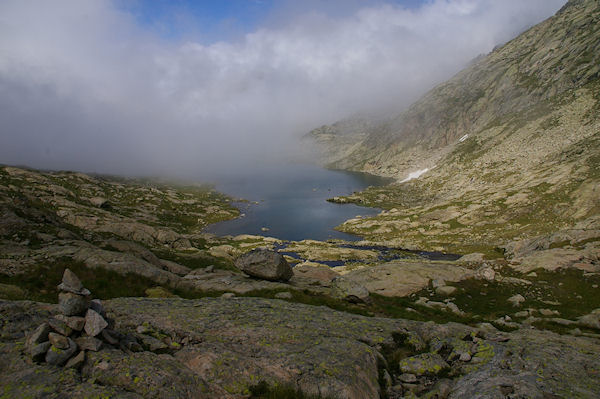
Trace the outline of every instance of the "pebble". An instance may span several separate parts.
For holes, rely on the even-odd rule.
[[[136,332],[140,334],[145,334],[151,332],[151,329],[145,325],[140,325],[136,328]]]
[[[68,338],[62,335],[52,332],[50,332],[48,338],[49,338],[49,342],[55,347],[59,349],[68,349],[69,347],[69,342]]]
[[[84,317],[74,316],[69,317],[64,315],[59,314],[54,317],[59,320],[64,322],[68,327],[75,331],[82,331],[85,324],[85,319]]]
[[[32,332],[27,339],[27,346],[31,347],[38,344],[48,341],[48,335],[50,332],[50,327],[48,323],[43,323]]]
[[[108,343],[112,345],[116,345],[119,343],[118,339],[116,339],[110,331],[106,329],[103,329],[101,333],[102,339],[103,339]]]
[[[99,351],[102,346],[102,341],[94,337],[89,337],[85,336],[87,337],[80,337],[76,339],[75,340],[75,341],[80,349],[84,350],[88,350],[96,352]]]
[[[81,291],[84,287],[80,280],[71,270],[67,268],[64,272],[63,275],[62,280],[62,284],[66,289],[73,290],[77,292]]]
[[[104,371],[106,371],[110,369],[111,367],[109,362],[105,361],[100,361],[102,362],[98,363],[96,367],[101,370]]]
[[[517,294],[512,296],[506,300],[511,303],[513,306],[517,307],[521,305],[521,303],[525,301],[525,299],[521,294]]]
[[[71,368],[78,369],[82,367],[85,361],[85,351],[80,351],[79,354],[74,357],[73,357],[66,363],[65,368]]]
[[[48,341],[35,345],[31,348],[30,353],[31,357],[34,362],[40,362],[44,361],[46,354],[50,348],[52,344]]]
[[[103,319],[101,315],[92,309],[88,309],[85,319],[85,325],[84,329],[87,334],[92,337],[96,336],[102,332],[109,324]]]
[[[72,332],[72,330],[64,321],[54,317],[50,319],[49,319],[48,323],[52,330],[53,330],[64,336],[70,336]]]
[[[439,295],[449,296],[456,292],[456,287],[451,286],[447,286],[443,285],[445,286],[440,286],[436,288],[435,292]]]
[[[47,363],[58,366],[61,366],[66,363],[71,356],[77,351],[77,345],[71,339],[67,338],[69,343],[68,349],[62,349],[51,346],[46,355],[45,359]]]
[[[106,317],[106,314],[102,304],[100,300],[99,299],[95,299],[91,301],[90,304],[89,308],[95,311],[103,317]]]
[[[404,383],[413,383],[417,382],[417,378],[416,375],[408,373],[404,373],[399,376],[399,380]]]

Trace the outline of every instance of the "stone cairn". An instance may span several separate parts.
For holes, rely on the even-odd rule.
[[[120,334],[108,328],[112,321],[107,318],[101,303],[98,299],[91,300],[91,292],[85,288],[77,276],[70,270],[66,268],[59,289],[58,305],[60,313],[52,317],[36,329],[28,336],[26,344],[33,361],[38,363],[45,362],[52,365],[78,369],[84,364],[86,351],[99,351],[103,345],[115,346],[120,344],[119,340]],[[139,345],[135,342],[131,342],[129,346]]]

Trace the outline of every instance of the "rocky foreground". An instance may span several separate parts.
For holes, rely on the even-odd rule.
[[[99,350],[87,350],[84,363],[75,368],[56,367],[32,361],[25,347],[26,336],[45,320],[60,313],[58,306],[25,301],[1,301],[0,383],[4,398],[30,397],[219,398],[245,398],[263,381],[271,386],[286,385],[323,397],[342,398],[414,397],[463,398],[592,398],[600,396],[600,341],[591,338],[563,336],[547,331],[525,330],[505,334],[486,324],[476,328],[454,323],[439,325],[434,323],[358,316],[325,308],[259,298],[208,298],[200,300],[122,298],[103,302],[107,316],[120,336],[128,336],[142,344],[129,349],[105,342]]]

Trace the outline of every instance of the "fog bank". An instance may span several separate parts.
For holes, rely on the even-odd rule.
[[[0,163],[104,173],[210,175],[213,169],[252,167],[257,160],[274,161],[298,158],[296,139],[311,129],[361,111],[399,111],[437,83],[449,78],[475,56],[486,52],[556,12],[566,0],[429,0],[416,8],[406,8],[396,3],[355,3],[344,13],[345,1],[331,2],[323,8],[317,2],[281,3],[257,29],[242,36],[209,43],[192,40],[169,40],[150,30],[116,2],[97,0],[30,0],[3,0],[0,4]]]

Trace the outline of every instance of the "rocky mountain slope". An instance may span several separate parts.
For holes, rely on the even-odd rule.
[[[395,177],[399,183],[381,188],[376,188],[339,200],[379,207],[387,211],[372,219],[352,220],[339,227],[343,231],[361,234],[374,242],[382,242],[406,248],[424,248],[444,250],[456,253],[483,252],[490,256],[501,256],[495,249],[517,240],[546,236],[546,248],[570,246],[582,248],[598,235],[600,203],[599,182],[600,136],[600,5],[596,0],[569,1],[557,14],[473,63],[453,78],[435,88],[404,112],[385,122],[353,131],[347,136],[344,123],[314,130],[310,135],[331,149],[330,166]],[[414,172],[423,173],[416,179],[406,180]]]
[[[600,73],[600,55],[598,2],[594,0],[569,2],[553,17],[532,28],[488,55],[480,57],[453,78],[435,88],[405,111],[383,122],[354,118],[316,129],[311,133],[315,138],[330,141],[332,147],[343,141],[355,142],[353,146],[343,145],[335,156],[345,155],[331,165],[338,168],[359,170],[401,178],[415,168],[420,169],[444,155],[443,148],[456,144],[465,134],[474,135],[496,126],[506,126],[509,122],[520,123],[546,116],[554,109],[562,105],[556,101],[572,102],[575,90],[586,86],[593,91],[594,86],[588,86],[597,81]],[[563,93],[572,95],[565,98],[558,95]],[[434,156],[428,155],[431,150],[435,152]]]

